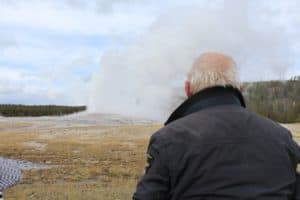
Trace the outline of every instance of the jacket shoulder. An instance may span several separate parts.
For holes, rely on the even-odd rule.
[[[199,133],[196,135],[205,135],[210,134],[214,132],[218,132],[221,130],[228,129],[253,130],[258,130],[268,134],[264,136],[275,136],[281,139],[285,140],[290,138],[291,134],[289,130],[278,123],[272,120],[241,107],[233,106],[218,106],[216,107],[207,109],[188,115],[173,122],[164,127],[164,131],[158,135],[164,135],[165,139],[166,138],[172,137],[178,133],[189,133],[193,134],[196,130]]]
[[[159,149],[167,145],[170,141],[169,139],[170,131],[168,127],[164,127],[152,134],[151,138],[150,136],[150,141],[149,145],[155,148],[155,149]]]
[[[255,119],[256,123],[263,127],[263,126],[269,128],[273,130],[278,130],[275,132],[280,133],[284,136],[288,137],[292,137],[292,135],[289,129],[288,129],[279,123],[272,120],[266,117],[250,111],[247,111],[252,118]]]

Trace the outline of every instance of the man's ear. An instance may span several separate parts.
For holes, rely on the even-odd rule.
[[[240,92],[243,93],[244,91],[244,85],[241,84],[240,87]]]
[[[191,85],[190,81],[186,80],[185,83],[185,90],[187,97],[193,96],[192,95],[191,89]]]

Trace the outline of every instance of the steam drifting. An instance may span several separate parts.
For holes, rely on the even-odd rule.
[[[164,120],[179,103],[178,96],[184,96],[183,85],[186,74],[191,66],[194,59],[200,54],[207,51],[219,51],[233,56],[240,68],[241,77],[243,81],[277,78],[283,78],[289,67],[293,64],[296,51],[297,42],[294,37],[298,30],[291,28],[296,21],[288,17],[299,12],[293,8],[300,6],[296,1],[264,1],[258,0],[250,1],[226,0],[202,5],[174,8],[158,18],[148,31],[125,48],[111,50],[102,57],[101,65],[93,77],[91,86],[89,108],[93,112],[116,113],[125,115],[136,116],[159,120]]]

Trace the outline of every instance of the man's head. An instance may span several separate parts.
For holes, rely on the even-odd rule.
[[[187,96],[189,97],[202,90],[206,88],[217,86],[223,86],[230,85],[236,88],[240,89],[240,84],[238,72],[236,64],[234,60],[229,56],[220,53],[212,52],[208,52],[210,53],[205,53],[201,55],[197,58],[188,74],[187,79],[185,84],[185,88]]]

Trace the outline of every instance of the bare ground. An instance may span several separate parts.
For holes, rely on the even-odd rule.
[[[43,167],[30,169],[26,168],[23,172],[23,179],[20,184],[6,191],[5,195],[6,199],[75,199],[102,199],[106,200],[115,199],[130,199],[138,178],[143,172],[145,160],[145,153],[148,140],[150,135],[162,126],[145,120],[123,118],[119,116],[105,115],[86,116],[77,116],[58,118],[53,117],[31,118],[0,118],[0,156],[7,158],[19,160],[25,160],[43,166],[50,166],[49,168]]]

